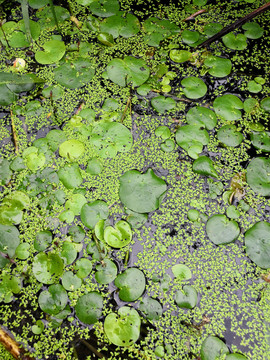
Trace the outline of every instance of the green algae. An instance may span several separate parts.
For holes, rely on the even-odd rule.
[[[29,245],[27,261],[15,256],[16,264],[5,268],[5,273],[12,275],[20,274],[24,285],[19,295],[14,296],[22,303],[1,304],[2,324],[12,330],[19,342],[33,347],[38,358],[56,356],[74,359],[71,343],[75,337],[91,340],[94,330],[97,340],[96,349],[111,359],[139,358],[155,359],[157,355],[169,359],[185,359],[198,357],[203,340],[209,335],[224,337],[233,351],[245,353],[248,358],[262,359],[268,350],[265,338],[267,324],[264,315],[270,311],[265,285],[260,277],[262,270],[249,260],[243,250],[244,239],[243,234],[252,224],[264,220],[269,212],[269,200],[254,191],[245,182],[243,186],[244,200],[250,208],[247,212],[239,207],[235,193],[236,204],[240,214],[238,220],[241,232],[237,241],[221,248],[211,243],[205,235],[205,220],[217,213],[224,214],[229,206],[223,199],[222,194],[232,188],[230,181],[237,172],[244,170],[243,165],[250,157],[250,121],[263,122],[267,129],[268,114],[262,109],[255,115],[241,111],[242,118],[228,119],[217,115],[217,124],[209,128],[209,142],[199,149],[210,153],[220,178],[212,183],[222,185],[215,198],[211,197],[210,186],[203,176],[193,173],[191,155],[179,147],[169,152],[163,152],[154,131],[160,126],[167,126],[173,135],[185,120],[184,116],[190,103],[180,102],[165,115],[152,113],[149,109],[150,99],[138,97],[131,88],[118,86],[104,76],[104,71],[112,59],[131,55],[143,59],[152,73],[160,62],[164,62],[181,78],[201,76],[196,65],[185,66],[181,63],[171,64],[169,54],[174,43],[192,52],[177,33],[163,42],[161,47],[154,50],[143,42],[144,35],[138,33],[138,37],[118,38],[112,48],[103,47],[94,42],[88,51],[96,71],[94,77],[83,88],[65,89],[58,99],[40,98],[38,87],[32,92],[19,99],[17,105],[25,109],[29,100],[37,99],[42,104],[40,113],[27,111],[23,119],[20,114],[14,116],[20,155],[38,138],[49,138],[46,134],[50,128],[62,129],[67,139],[84,144],[85,150],[77,159],[59,158],[56,152],[60,144],[38,149],[47,158],[44,166],[53,168],[60,175],[63,169],[76,168],[78,181],[69,186],[70,174],[58,182],[46,179],[42,174],[43,166],[31,175],[28,169],[14,170],[10,173],[11,185],[3,187],[3,198],[17,188],[30,193],[31,205],[19,226],[21,242]],[[49,317],[40,310],[38,299],[41,288],[30,269],[37,252],[33,244],[38,232],[50,230],[54,235],[48,254],[64,254],[68,243],[74,245],[75,241],[70,227],[75,225],[85,229],[82,249],[77,248],[82,260],[90,260],[94,270],[83,278],[83,285],[68,293],[71,309],[75,309],[79,299],[87,294],[95,292],[102,294],[103,302],[102,318],[92,328],[81,324],[75,313]],[[150,213],[145,224],[133,231],[132,243],[117,251],[96,240],[79,217],[80,211],[76,208],[70,225],[59,217],[63,211],[70,210],[70,199],[77,195],[83,196],[89,204],[97,200],[106,202],[109,208],[109,221],[106,225],[115,225],[121,219],[129,219],[129,212],[123,206],[119,197],[120,178],[127,172],[135,169],[144,174],[149,168],[169,186],[156,211]],[[132,345],[126,349],[112,348],[104,332],[104,317],[115,312],[114,291],[105,284],[96,283],[95,278],[102,268],[104,262],[112,258],[122,270],[137,267],[142,270],[147,280],[145,293],[132,306],[149,296],[159,299],[164,312],[155,322],[154,328],[141,317],[146,333]],[[236,96],[238,87],[241,101],[250,96],[245,92],[245,84],[254,78],[249,69],[259,70],[263,76],[270,68],[264,59],[266,48],[253,41],[254,47],[248,59],[244,53],[230,53],[233,67],[231,76],[221,86],[211,78],[202,78],[213,90],[198,102],[191,100],[193,104],[212,108],[214,99],[232,91]],[[103,104],[111,96],[119,102],[116,121],[122,121],[134,140],[127,152],[116,151],[113,158],[101,157],[99,150],[87,140],[94,122],[104,121],[106,109]],[[206,22],[214,21],[218,12],[220,22],[225,26],[234,17],[246,13],[243,9],[230,9],[220,14],[218,7],[207,7],[209,13],[188,24],[180,21],[199,9],[187,0],[179,10],[173,5],[165,6],[150,4],[146,15],[136,9],[135,16],[163,16],[181,26],[181,30],[200,31]],[[199,301],[196,307],[187,311],[175,305],[175,295],[183,287],[172,278],[171,268],[180,262],[184,263],[193,274],[190,283],[199,292]],[[238,147],[223,147],[217,136],[217,131],[232,121],[245,138]],[[11,135],[9,113],[5,113],[0,138],[6,146],[1,148],[1,155],[9,160],[15,159]],[[63,32],[71,37],[71,45],[77,45],[77,38],[91,42],[97,35],[67,24]],[[82,126],[66,126],[81,104],[94,112],[93,118],[82,117]],[[40,66],[37,73],[50,86],[55,83],[53,67]],[[87,171],[89,160],[97,158],[102,162],[103,172]],[[41,319],[46,327],[40,335],[32,333],[27,323],[33,326]],[[191,221],[187,213],[194,208],[207,217],[203,220]],[[184,95],[180,81],[173,80],[172,93],[179,98]],[[212,46],[213,56],[223,56],[228,53],[221,43]],[[85,8],[71,4],[80,21],[84,21]],[[76,271],[76,262],[65,260],[65,273]],[[264,85],[262,94],[254,95],[258,102],[269,94],[269,86]],[[265,30],[264,38],[267,39],[266,16],[261,16],[258,21]],[[11,50],[9,57],[25,56],[25,50]],[[51,32],[43,29],[42,44],[49,40]],[[84,245],[95,247],[95,255],[88,256]],[[127,9],[134,4],[130,1],[121,1],[121,9]],[[62,200],[56,201],[55,189],[62,192]],[[0,69],[7,70],[3,57]],[[71,63],[78,55],[70,52]],[[29,57],[29,68],[36,63]],[[40,49],[34,43],[35,52]],[[190,10],[183,6],[191,5]]]

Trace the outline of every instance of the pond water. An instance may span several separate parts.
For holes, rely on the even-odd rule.
[[[269,121],[270,115],[269,10],[203,50],[199,44],[239,18],[263,5],[265,1],[210,1],[198,0],[163,2],[120,0],[93,1],[89,0],[64,1],[30,0],[24,3],[0,1],[3,22],[0,29],[0,110],[1,131],[0,168],[0,325],[36,359],[56,360],[123,359],[215,359],[266,359],[270,358],[269,339],[270,198]],[[0,346],[0,359],[9,359],[8,353]],[[27,31],[27,12],[30,16],[30,35]],[[194,13],[192,21],[184,20]]]

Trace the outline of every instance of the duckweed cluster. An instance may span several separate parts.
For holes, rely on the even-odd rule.
[[[249,26],[237,29],[234,34],[241,34],[241,45],[234,39],[219,40],[203,50],[196,47],[211,34],[262,5],[264,1],[173,1],[166,5],[157,1],[107,0],[100,16],[100,2],[83,0],[68,1],[66,8],[55,0],[58,27],[46,0],[41,8],[34,0],[29,2],[30,18],[39,25],[40,33],[27,47],[19,37],[7,44],[13,33],[0,34],[1,47],[0,62],[1,127],[0,171],[1,199],[0,212],[0,325],[37,359],[160,359],[199,359],[202,344],[208,336],[218,337],[225,342],[231,353],[241,353],[248,359],[264,360],[270,357],[269,340],[269,268],[261,268],[247,256],[245,249],[245,232],[258,222],[269,222],[270,207],[269,196],[264,196],[269,188],[269,110],[270,106],[269,61],[269,14],[263,13]],[[208,238],[206,224],[218,214],[230,222],[237,221],[238,237],[226,245],[216,245]],[[266,170],[262,191],[248,183],[245,170],[253,158],[265,158]],[[35,74],[39,80],[26,89],[17,81],[4,81],[5,73],[14,74],[14,58],[23,58],[26,64],[17,74]],[[22,20],[21,7],[4,0],[1,4],[2,19],[16,21]],[[61,71],[69,63],[71,70],[79,60],[91,68],[91,76],[84,78],[85,67],[67,78]],[[42,53],[48,41],[60,42],[65,55],[57,57]],[[123,14],[132,13],[136,17],[131,30],[125,20],[113,20],[114,10],[118,3]],[[196,119],[186,115],[190,110],[199,112],[199,107],[211,109],[216,118]],[[199,136],[178,138],[186,125],[191,134],[204,134],[205,142]],[[228,59],[225,76],[216,57]],[[0,359],[11,358],[0,344]],[[17,239],[8,239],[8,231],[19,231]],[[202,170],[194,171],[194,161],[202,161]],[[265,251],[269,253],[269,234],[265,233]],[[122,179],[127,179],[135,188],[133,195],[127,182],[124,187]],[[189,21],[184,20],[202,9],[206,9]],[[3,88],[13,96],[6,100]],[[260,85],[254,92],[253,82]]]

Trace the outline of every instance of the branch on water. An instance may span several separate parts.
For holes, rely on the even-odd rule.
[[[213,42],[220,39],[220,38],[239,27],[245,23],[249,21],[260,14],[270,9],[270,2],[269,2],[264,5],[245,16],[239,19],[235,22],[233,24],[229,25],[224,28],[219,32],[202,43],[197,46],[197,48],[203,47],[207,47],[209,45]]]
[[[34,357],[30,356],[31,355],[26,355],[25,351],[18,342],[17,342],[5,331],[1,328],[0,329],[0,342],[6,349],[15,359],[22,360],[35,360]]]

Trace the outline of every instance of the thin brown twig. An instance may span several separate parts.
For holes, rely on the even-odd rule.
[[[225,35],[239,27],[245,23],[250,20],[269,9],[270,7],[270,2],[269,2],[255,10],[254,11],[239,19],[235,22],[233,24],[229,25],[224,28],[219,32],[202,43],[197,46],[197,48],[204,47],[208,46],[208,45],[224,36]]]
[[[18,141],[16,131],[14,120],[13,113],[11,109],[11,120],[12,132],[15,149],[15,151],[17,154],[19,150],[18,145]]]
[[[183,20],[181,21],[187,21],[191,20],[195,17],[205,12],[207,12],[207,11],[206,9],[202,9],[198,11],[189,16]]]
[[[129,104],[130,106],[130,113],[131,111],[131,98],[129,97],[127,101],[126,105],[121,118],[121,123],[123,123],[124,118],[125,120],[127,109],[128,111]]]
[[[106,358],[106,356],[99,352],[95,347],[90,344],[85,340],[84,339],[80,339],[81,342],[87,347],[95,354],[100,358]]]

